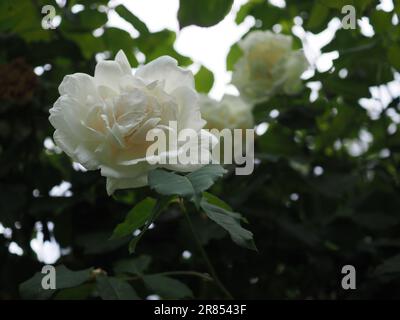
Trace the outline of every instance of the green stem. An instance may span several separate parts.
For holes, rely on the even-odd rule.
[[[197,246],[202,256],[207,267],[215,282],[220,289],[225,295],[228,299],[234,299],[232,295],[226,288],[220,280],[208,256],[201,243],[195,230],[189,215],[184,205],[183,200],[184,199],[180,199],[179,203],[182,211],[188,223],[191,232],[193,236]]]

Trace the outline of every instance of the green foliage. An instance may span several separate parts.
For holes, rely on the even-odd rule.
[[[133,26],[141,35],[145,35],[149,33],[149,31],[146,25],[137,17],[123,5],[118,5],[115,9],[116,12],[123,18]]]
[[[169,277],[161,275],[151,275],[143,277],[143,280],[148,288],[152,290],[163,298],[168,299],[180,299],[184,298],[193,297],[192,291],[183,283],[179,281]]]
[[[216,24],[226,16],[230,10],[234,0],[221,0],[217,1],[209,0],[198,1],[194,0],[180,0],[180,5],[178,13],[178,18],[181,28],[191,25],[195,25],[203,27],[209,27]]]
[[[123,273],[137,275],[142,275],[145,270],[147,270],[152,260],[150,256],[142,255],[140,257],[134,258],[129,259],[121,260],[116,263],[114,267],[114,271],[117,273]]]
[[[257,250],[255,244],[253,240],[253,234],[249,231],[243,228],[240,224],[241,215],[237,213],[231,212],[226,209],[210,203],[204,199],[201,203],[201,207],[209,218],[215,222],[227,231],[230,235],[233,241],[240,246],[253,250]]]
[[[234,44],[230,49],[229,54],[228,52],[226,64],[227,70],[233,70],[236,63],[238,61],[242,54],[241,50],[238,45],[239,44]]]
[[[146,222],[149,218],[152,211],[155,205],[156,201],[150,198],[146,198],[146,199],[137,204],[133,209],[129,211],[124,221],[115,228],[113,233],[112,238],[118,238],[126,236],[131,234],[137,229],[141,228]]]
[[[184,176],[163,170],[159,169],[154,170],[149,173],[149,184],[152,189],[156,190],[159,194],[168,196],[175,195],[185,197],[193,201],[198,207],[201,193],[211,187],[217,178],[221,177],[227,171],[222,166],[210,164]]]
[[[195,86],[197,91],[203,93],[208,93],[211,89],[213,85],[214,81],[214,76],[212,72],[210,70],[203,66],[201,66],[200,70],[196,73],[195,78]]]
[[[98,276],[96,280],[97,289],[101,298],[104,300],[135,300],[139,299],[135,291],[128,283],[123,280],[114,277]]]
[[[156,204],[152,207],[151,212],[148,216],[148,218],[139,234],[132,239],[129,244],[129,251],[130,253],[134,253],[138,242],[151,225],[165,208],[167,207],[174,198],[175,197],[164,197],[160,199],[159,199]],[[151,209],[145,207],[148,205],[144,205],[140,210],[137,210],[137,212],[146,213],[146,209]]]
[[[56,286],[57,290],[60,289],[71,288],[79,285],[90,279],[92,269],[88,269],[79,271],[72,271],[67,268],[63,265],[59,265],[55,270],[56,278]],[[41,272],[37,272],[32,278],[26,281],[20,285],[20,291],[22,298],[27,299],[48,299],[54,294],[54,290],[47,290],[42,288],[42,280],[44,276]]]

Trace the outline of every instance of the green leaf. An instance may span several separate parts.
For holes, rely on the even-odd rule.
[[[56,289],[52,290],[53,289],[43,289],[42,284],[42,279],[47,275],[38,272],[31,278],[20,285],[19,290],[21,295],[23,299],[47,299],[51,297],[57,289],[62,289],[69,288],[73,287],[78,286],[90,279],[92,270],[92,268],[79,271],[72,271],[67,268],[63,265],[58,265],[55,270],[56,280]]]
[[[228,211],[232,211],[233,210],[227,203],[220,199],[216,196],[212,194],[207,192],[203,192],[203,198],[209,203],[215,205],[224,209]]]
[[[91,268],[79,271],[72,271],[67,268],[63,265],[61,265],[56,268],[56,283],[57,289],[68,288],[77,286],[85,282],[90,279],[91,275],[93,269]]]
[[[122,273],[138,275],[142,275],[145,270],[147,270],[151,262],[152,258],[146,255],[142,255],[138,257],[133,259],[128,259],[122,260],[117,262],[114,267],[114,271],[117,273]]]
[[[314,5],[310,15],[310,17],[307,24],[307,29],[313,32],[319,32],[323,30],[326,26],[326,23],[324,23],[328,20],[329,12],[330,10],[328,6],[320,4],[321,3],[316,2]]]
[[[113,277],[100,276],[96,278],[96,283],[97,287],[100,297],[104,300],[136,300],[140,299],[134,289],[126,281]]]
[[[23,300],[24,299],[30,299],[28,300],[36,299],[40,300],[49,299],[54,294],[56,290],[49,289],[47,290],[43,289],[41,283],[42,280],[45,275],[39,272],[38,272],[30,279],[20,284],[19,289],[20,294]]]
[[[231,71],[234,70],[234,67],[236,63],[242,55],[242,51],[237,43],[233,45],[232,45],[229,52],[227,56],[226,65],[227,70]]]
[[[85,32],[63,32],[63,35],[68,39],[77,43],[81,50],[83,56],[87,59],[89,59],[97,53],[105,50],[104,42],[102,38],[95,37],[89,32],[83,33]]]
[[[172,31],[166,29],[158,32],[152,33],[144,37],[137,38],[135,43],[138,47],[141,52],[146,55],[146,62],[153,60],[163,55],[168,55],[176,59],[180,66],[186,66],[192,63],[191,59],[178,53],[174,48],[176,37],[176,33]]]
[[[166,195],[176,195],[187,198],[193,201],[197,204],[199,204],[200,193],[211,187],[217,178],[221,177],[226,171],[222,166],[211,164],[203,167],[198,170],[183,176],[160,169],[153,170],[149,174],[149,184],[152,189],[156,190],[159,194]]]
[[[207,93],[210,91],[213,85],[214,81],[214,76],[212,72],[210,70],[203,66],[201,66],[200,70],[196,73],[195,78],[195,85],[196,89],[198,92]]]
[[[15,33],[22,37],[26,42],[41,41],[50,41],[53,30],[46,30],[42,28],[41,20],[45,16],[40,14],[40,10],[37,9],[34,2],[29,0],[11,1],[13,0],[2,0],[0,3],[0,31],[11,33]]]
[[[241,217],[241,215],[237,213],[228,211],[218,206],[209,203],[203,198],[200,204],[201,207],[209,218],[215,222],[227,231],[230,235],[233,241],[240,246],[253,250],[257,251],[253,238],[253,233],[248,230],[244,229],[240,224],[239,220]]]
[[[204,0],[200,1],[196,0],[180,0],[180,4],[178,12],[178,17],[180,28],[191,25],[197,25],[203,27],[209,27],[216,24],[226,16],[229,12],[233,4],[233,0]]]
[[[388,31],[388,30],[392,28],[391,17],[392,17],[392,13],[381,11],[376,10],[372,12],[371,17],[371,22],[374,27],[375,31],[379,33],[384,33]]]
[[[105,48],[110,51],[113,58],[119,50],[123,50],[126,55],[129,62],[132,67],[138,66],[138,62],[134,54],[134,49],[136,45],[136,42],[127,31],[116,28],[109,27],[105,29],[104,33],[101,38],[104,42]]]
[[[151,215],[154,207],[156,203],[156,200],[151,198],[146,198],[140,202],[132,209],[128,213],[124,221],[118,225],[114,230],[111,238],[114,239],[121,238],[132,234],[135,230],[140,228],[144,225]]]
[[[175,197],[169,196],[171,197],[163,197],[157,201],[157,202],[153,209],[150,217],[146,222],[140,234],[133,238],[129,244],[129,253],[134,253],[138,242],[144,234],[148,229],[152,222],[156,220],[158,216],[170,203]]]
[[[148,34],[150,32],[149,31],[145,23],[143,22],[135,15],[123,5],[118,5],[115,9],[116,12],[124,19],[128,22],[142,35]]]
[[[217,224],[213,221],[203,214],[194,214],[190,217],[192,222],[193,226],[202,245],[206,245],[212,240],[221,240],[227,236],[227,232]],[[186,224],[181,227],[185,229],[186,233]]]
[[[258,3],[263,2],[263,0],[251,0],[241,6],[239,10],[236,15],[235,20],[236,24],[241,24],[249,14],[251,10],[257,2]]]
[[[150,187],[162,195],[176,195],[186,197],[194,194],[194,190],[189,180],[184,176],[160,169],[155,169],[149,173],[148,179]]]
[[[59,291],[60,292],[57,292],[54,298],[56,300],[84,300],[89,298],[93,291],[94,285],[93,283],[86,283],[79,286],[71,288],[67,288]]]
[[[400,46],[396,44],[395,44],[388,48],[388,49],[387,53],[389,62],[391,63],[393,67],[400,71]]]
[[[221,165],[209,164],[191,173],[186,176],[192,184],[194,190],[196,195],[210,188],[218,178],[222,177],[227,171]]]
[[[188,297],[193,297],[193,293],[189,287],[180,281],[166,276],[160,275],[150,275],[148,276],[144,276],[143,279],[145,283],[148,288],[155,291],[159,295],[164,298],[171,299],[180,299]]]
[[[110,239],[110,235],[109,231],[101,231],[97,232],[92,232],[85,234],[81,234],[76,237],[76,244],[82,247],[84,254],[91,255],[98,255],[111,252],[116,250],[124,245],[129,241],[129,237],[121,237],[114,239]]]
[[[101,27],[107,23],[107,14],[104,12],[100,12],[96,9],[86,9],[75,14],[66,15],[62,22],[61,27],[62,31],[73,32],[91,32],[96,29]]]

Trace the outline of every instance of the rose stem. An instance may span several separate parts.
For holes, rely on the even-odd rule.
[[[195,230],[189,215],[184,204],[183,199],[180,199],[179,204],[182,211],[187,221],[192,234],[198,248],[202,256],[207,267],[215,282],[223,293],[225,294],[228,299],[234,299],[232,295],[226,288],[220,280],[208,256],[201,243]]]

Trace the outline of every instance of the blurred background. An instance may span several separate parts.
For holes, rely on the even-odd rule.
[[[65,265],[70,271],[65,274],[75,279],[78,273],[93,267],[98,272],[117,276],[136,269],[129,284],[141,299],[184,298],[223,298],[213,283],[178,272],[183,271],[207,272],[178,208],[171,206],[151,227],[140,242],[134,255],[129,255],[127,245],[130,239],[109,240],[113,230],[135,204],[153,193],[147,188],[118,191],[111,197],[106,195],[104,178],[97,172],[87,172],[81,165],[72,162],[53,142],[52,135],[54,130],[48,121],[49,110],[58,97],[58,86],[65,75],[77,72],[93,74],[97,61],[113,58],[120,49],[124,50],[132,66],[136,67],[163,55],[173,56],[180,65],[194,71],[197,90],[219,100],[225,93],[237,95],[239,91],[230,83],[231,74],[238,57],[238,41],[252,30],[267,30],[293,36],[295,48],[303,48],[310,66],[302,75],[305,89],[293,96],[278,95],[254,108],[256,139],[256,169],[250,177],[229,175],[214,185],[212,191],[247,218],[259,252],[248,251],[233,244],[225,231],[199,214],[193,216],[195,227],[222,281],[236,299],[361,299],[400,298],[400,268],[400,153],[400,103],[400,2],[393,0],[302,0],[127,0],[123,1],[93,0],[1,0],[0,5],[0,299],[37,298],[64,299],[99,299],[99,292],[89,278],[48,294],[19,289],[19,285],[32,277],[46,264]],[[343,290],[341,269],[344,265],[353,265],[357,273],[357,290]],[[342,9],[347,3],[355,6],[357,20],[355,29],[341,29]],[[55,14],[48,18],[53,9],[41,11],[46,4],[53,6]]]

